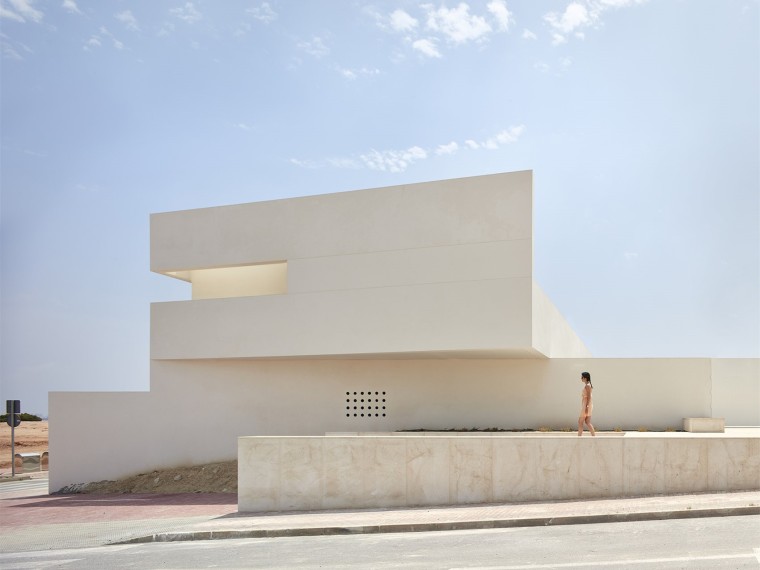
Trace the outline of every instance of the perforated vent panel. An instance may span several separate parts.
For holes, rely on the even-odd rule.
[[[375,418],[386,417],[387,411],[387,395],[385,391],[360,391],[349,391],[345,392],[345,412],[347,418]]]

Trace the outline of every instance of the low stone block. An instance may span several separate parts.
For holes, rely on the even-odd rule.
[[[724,418],[684,418],[684,429],[686,432],[703,433],[724,433],[725,429],[725,422]]]

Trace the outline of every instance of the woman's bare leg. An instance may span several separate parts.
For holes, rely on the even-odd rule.
[[[595,430],[591,422],[591,416],[587,416],[585,419],[585,424],[587,425],[592,436],[595,436]]]
[[[579,437],[582,436],[583,429],[584,417],[582,416],[580,416],[578,422],[578,435]]]

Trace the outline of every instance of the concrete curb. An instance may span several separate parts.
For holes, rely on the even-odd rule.
[[[492,529],[622,522],[753,515],[760,515],[760,506],[744,506],[742,507],[713,508],[673,511],[656,511],[625,513],[612,513],[569,516],[444,522],[343,526],[305,527],[274,529],[245,529],[184,531],[159,533],[112,543],[113,544],[135,544],[140,543],[257,538],[369,534],[386,533],[419,532]]]

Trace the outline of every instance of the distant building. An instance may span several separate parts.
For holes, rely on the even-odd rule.
[[[160,214],[151,217],[151,270],[191,283],[192,300],[151,305],[151,383],[149,392],[50,393],[51,491],[71,483],[117,478],[158,468],[235,459],[238,435],[322,435],[328,432],[392,431],[406,429],[575,427],[580,404],[580,371],[591,370],[595,389],[595,423],[598,429],[681,427],[683,417],[724,417],[727,425],[760,425],[760,361],[756,359],[595,359],[533,279],[533,172],[527,171]],[[110,425],[107,442],[98,430]]]

